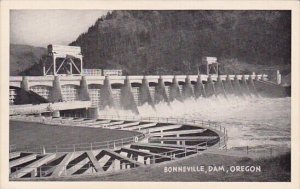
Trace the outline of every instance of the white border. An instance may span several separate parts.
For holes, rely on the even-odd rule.
[[[300,7],[298,1],[167,1],[139,1],[135,1],[43,1],[1,1],[1,44],[0,48],[1,52],[0,69],[1,72],[0,77],[1,119],[0,130],[1,152],[1,181],[0,189],[19,188],[53,188],[57,187],[70,188],[118,188],[127,189],[147,187],[156,188],[164,188],[168,187],[177,188],[197,188],[201,187],[210,188],[227,188],[238,187],[239,189],[248,188],[280,189],[283,188],[300,188],[300,169],[299,165],[300,159],[299,148],[300,132],[299,109],[300,105],[299,101],[300,75],[299,58],[299,36],[300,32],[299,27],[299,13]],[[126,9],[163,10],[169,9],[176,10],[184,9],[197,10],[197,9],[208,10],[292,10],[292,124],[291,129],[292,145],[292,173],[291,182],[282,183],[278,182],[219,182],[126,182],[35,182],[8,182],[8,175],[8,132],[9,112],[8,112],[9,66],[9,9],[83,9],[122,10]]]

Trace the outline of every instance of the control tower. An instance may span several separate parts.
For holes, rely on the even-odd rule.
[[[50,75],[54,76],[61,75],[83,75],[83,66],[81,48],[76,46],[51,45],[51,44],[47,46],[48,50],[48,54],[43,62],[43,75],[46,76]]]
[[[217,62],[217,58],[215,57],[203,57],[202,59],[201,66],[199,67],[203,68],[200,70],[205,70],[205,73],[208,75],[218,75],[219,73],[219,63]]]

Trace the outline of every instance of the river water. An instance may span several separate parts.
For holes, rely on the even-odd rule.
[[[205,120],[218,121],[227,129],[229,138],[227,144],[229,148],[236,148],[248,146],[252,148],[264,148],[268,147],[277,148],[290,148],[291,142],[291,98],[267,98],[250,96],[248,97],[244,97],[228,96],[227,98],[217,97],[193,99],[188,99],[183,102],[175,101],[168,105],[165,103],[156,104],[156,111],[150,105],[144,105],[139,107],[140,116],[172,117],[181,118],[187,118]],[[118,111],[109,109],[111,110],[100,111],[100,114],[109,114],[130,115],[131,113],[123,111]]]

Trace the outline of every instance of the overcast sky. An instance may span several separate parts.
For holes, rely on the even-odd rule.
[[[57,44],[66,45],[75,40],[82,33],[87,31],[89,27],[95,23],[98,18],[107,13],[107,11],[99,10],[12,10],[10,13],[10,43],[17,44],[24,44],[42,47],[45,47],[49,44]]]

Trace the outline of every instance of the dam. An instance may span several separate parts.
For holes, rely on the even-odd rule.
[[[174,100],[183,100],[190,97],[194,98],[216,96],[226,96],[226,94],[233,94],[238,96],[259,95],[279,96],[284,95],[284,88],[267,80],[267,75],[186,75],[178,75],[176,76],[51,76],[18,76],[10,77],[10,95],[11,115],[18,114],[18,110],[21,111],[23,105],[31,103],[34,108],[39,106],[36,104],[48,103],[52,104],[57,103],[70,102],[67,104],[79,104],[77,108],[87,108],[96,107],[101,110],[108,106],[127,110],[131,110],[137,113],[137,106],[147,103],[155,108],[155,104],[163,101],[168,103]],[[275,90],[275,94],[270,93],[270,89]],[[45,108],[41,108],[41,112],[46,111]],[[50,105],[47,111],[51,111]]]
[[[43,76],[11,76],[9,86],[10,120],[25,123],[36,123],[35,131],[42,127],[48,127],[52,129],[68,128],[99,129],[108,129],[112,131],[129,131],[134,132],[134,136],[114,140],[79,143],[64,143],[43,145],[23,146],[10,143],[9,170],[11,180],[52,179],[63,177],[98,175],[143,167],[161,163],[177,161],[198,155],[207,151],[213,151],[227,149],[228,131],[221,123],[205,119],[164,117],[146,117],[140,116],[139,108],[148,105],[155,111],[162,102],[169,107],[174,102],[185,102],[200,99],[211,99],[218,97],[225,99],[236,97],[242,100],[254,96],[281,97],[286,95],[286,89],[280,85],[280,73],[277,72],[276,81],[271,81],[267,74],[234,75],[226,75],[218,74],[218,67],[213,68],[216,72],[211,74],[208,67],[206,74],[188,75],[133,75],[125,76],[117,75],[105,76],[84,74],[82,70],[82,58],[77,48],[72,48],[66,53],[49,53],[54,61],[57,57],[67,59],[56,66],[56,61],[51,62],[51,66],[43,68]],[[129,111],[137,116],[125,117],[115,115],[102,115],[100,111],[108,108]],[[62,73],[58,70],[67,62],[68,73]],[[67,56],[76,50],[75,56]],[[79,63],[71,59],[77,56]],[[54,69],[52,73],[48,74],[50,69]]]
[[[267,74],[235,75],[223,75],[219,74],[219,63],[216,57],[204,57],[202,61],[202,66],[206,70],[205,74],[189,75],[142,75],[122,76],[118,71],[116,75],[107,75],[87,74],[92,71],[96,73],[100,70],[94,69],[83,69],[83,58],[80,47],[55,45],[48,45],[48,55],[44,58],[43,63],[42,76],[10,76],[9,88],[10,115],[23,114],[31,114],[23,111],[34,111],[30,113],[54,112],[55,116],[59,116],[59,113],[71,109],[92,109],[86,113],[97,115],[97,111],[109,106],[118,109],[130,110],[137,114],[139,113],[137,107],[147,103],[154,108],[157,103],[164,102],[169,103],[175,100],[182,101],[189,98],[197,98],[202,97],[207,98],[213,96],[226,96],[232,94],[236,96],[262,95],[273,96],[285,96],[285,89],[280,86],[281,78],[279,71],[276,74],[276,81],[271,82]],[[30,104],[35,105],[30,108]]]

